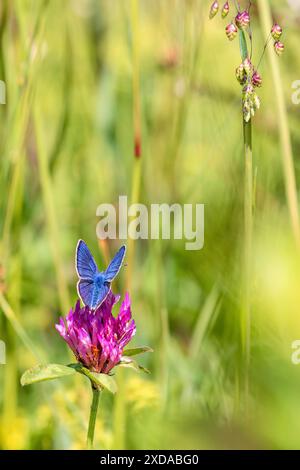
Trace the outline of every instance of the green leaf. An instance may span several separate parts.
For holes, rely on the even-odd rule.
[[[107,374],[99,373],[92,372],[79,363],[75,363],[77,364],[70,364],[69,367],[74,369],[75,371],[84,375],[90,379],[90,380],[96,388],[101,389],[105,389],[109,391],[110,393],[115,394],[117,391],[117,386],[115,381],[113,377]]]
[[[134,360],[129,357],[127,357],[123,356],[120,361],[118,365],[122,367],[125,367],[130,368],[136,371],[136,372],[140,372],[141,371],[145,373],[150,374],[150,371],[144,367],[139,364]]]
[[[123,352],[124,356],[128,357],[131,356],[137,355],[148,352],[153,352],[153,349],[149,347],[145,346],[146,347],[140,347],[128,349],[125,349]]]
[[[114,394],[117,392],[117,385],[115,379],[111,376],[107,374],[90,372],[89,370],[89,377],[97,387],[103,388]]]
[[[75,370],[67,366],[58,364],[49,364],[45,365],[39,365],[32,368],[24,372],[21,378],[21,385],[23,386],[44,381],[51,380],[71,375],[75,373]]]
[[[248,56],[248,50],[246,38],[245,33],[242,29],[241,31],[240,29],[239,34],[240,49],[242,60],[245,60]]]

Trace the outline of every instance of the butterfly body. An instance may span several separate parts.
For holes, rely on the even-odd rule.
[[[102,272],[98,272],[100,273],[96,274],[94,282],[97,287],[101,288],[103,285],[105,281],[105,274]]]
[[[116,254],[106,270],[102,272],[99,271],[95,261],[89,249],[83,240],[79,240],[76,250],[76,268],[79,279],[77,286],[77,290],[80,297],[84,304],[89,306],[90,308],[95,309],[100,306],[105,299],[109,292],[111,283],[118,273],[122,265],[126,250],[126,247],[123,245]]]

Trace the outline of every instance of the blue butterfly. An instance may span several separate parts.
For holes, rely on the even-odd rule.
[[[76,269],[79,279],[77,286],[77,292],[83,303],[92,309],[96,309],[104,301],[110,290],[110,285],[119,272],[123,262],[127,246],[123,245],[116,254],[106,270],[102,272],[100,272],[92,255],[86,244],[83,240],[79,240],[76,249]]]

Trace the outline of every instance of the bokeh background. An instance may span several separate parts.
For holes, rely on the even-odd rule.
[[[205,203],[205,245],[201,251],[185,251],[184,240],[137,240],[130,266],[124,267],[113,290],[124,294],[128,269],[133,273],[130,288],[137,334],[132,344],[153,346],[155,352],[140,359],[151,372],[150,377],[123,370],[120,391],[115,397],[103,393],[96,429],[96,447],[104,449],[177,448],[300,448],[299,431],[300,366],[291,363],[292,341],[300,338],[300,260],[288,209],[279,122],[286,116],[278,112],[273,80],[281,80],[288,120],[288,136],[291,140],[296,178],[300,186],[299,148],[299,107],[292,103],[292,83],[300,77],[299,37],[300,1],[294,0],[262,1],[269,5],[273,17],[284,27],[285,55],[276,60],[281,76],[272,74],[269,56],[265,56],[260,69],[264,83],[259,92],[263,105],[253,121],[253,153],[255,173],[255,220],[254,224],[250,388],[246,406],[241,385],[240,313],[243,236],[243,188],[244,168],[240,92],[234,72],[240,61],[238,39],[229,43],[223,30],[228,20],[207,20],[210,2],[201,0],[140,0],[138,18],[133,36],[131,0],[2,0],[0,10],[0,78],[6,83],[6,104],[0,106],[0,201],[1,255],[0,338],[6,342],[6,365],[0,365],[0,448],[5,449],[85,449],[85,437],[91,396],[86,378],[79,376],[22,388],[19,379],[24,370],[40,362],[70,363],[72,356],[53,326],[61,314],[65,315],[76,299],[75,249],[78,238],[86,240],[101,267],[120,245],[119,241],[98,242],[96,235],[96,207],[104,202],[117,204],[119,195],[132,195],[134,170],[133,77],[139,69],[140,117],[142,141],[140,203]],[[266,38],[263,20],[253,0],[254,63],[258,63]]]

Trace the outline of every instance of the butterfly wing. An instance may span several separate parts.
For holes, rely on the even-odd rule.
[[[91,306],[92,300],[93,299],[94,283],[93,281],[84,279],[80,279],[77,284],[77,291],[80,298],[85,305]]]
[[[101,286],[99,286],[95,284],[94,287],[90,306],[93,310],[94,309],[100,306],[103,301],[104,301],[108,294],[110,289],[110,285],[106,283]]]
[[[89,280],[81,279],[77,282],[77,288],[78,294],[84,304],[88,306],[89,308],[94,309],[100,306],[105,299],[108,294],[110,289],[110,285],[105,283],[101,287],[94,282]]]
[[[77,245],[76,252],[76,268],[78,277],[92,281],[93,281],[95,276],[98,272],[98,268],[92,255],[86,244],[83,240],[79,240]]]
[[[125,256],[126,251],[126,247],[127,246],[123,245],[116,254],[113,259],[104,273],[106,283],[107,282],[112,282],[120,270],[121,267]]]

